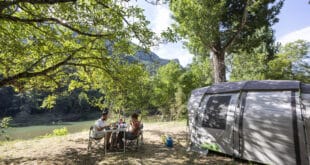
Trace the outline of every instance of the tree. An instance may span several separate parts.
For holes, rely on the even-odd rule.
[[[240,50],[227,56],[226,63],[231,71],[230,72],[230,76],[229,81],[254,80],[263,80],[268,78],[267,74],[270,69],[268,63],[275,58],[275,56],[278,51],[279,45],[275,43],[273,36],[273,32],[271,28],[264,28],[259,30],[250,37],[255,37],[259,36],[261,38],[265,38],[265,40],[261,42],[257,43],[256,47],[252,47],[251,49],[244,50]]]
[[[98,90],[105,95],[91,102],[101,108],[107,107],[118,113],[122,111],[126,111],[127,112],[139,110],[145,113],[150,104],[151,89],[150,86],[150,77],[144,66],[140,64],[131,64],[120,60],[115,63],[119,63],[117,68],[113,71],[114,75],[107,75],[106,73],[98,71],[92,71],[92,74],[81,73],[81,75],[87,75],[87,77],[84,77],[82,82],[86,84],[92,84],[90,88]],[[76,85],[74,81],[74,83],[70,85]],[[86,86],[81,84],[80,86]]]
[[[191,83],[187,85],[191,85],[191,89],[193,89],[206,86],[212,84],[213,80],[212,75],[212,66],[210,62],[210,58],[206,56],[202,56],[196,55],[194,58],[192,63],[188,69],[189,74],[193,75],[192,76]]]
[[[15,0],[13,1],[0,1],[0,44],[1,48],[0,55],[0,87],[10,85],[20,89],[35,88],[48,89],[52,90],[70,82],[72,78],[79,79],[74,76],[77,75],[87,78],[87,75],[76,74],[78,72],[88,74],[95,70],[106,73],[106,75],[112,75],[115,70],[116,65],[113,61],[113,57],[120,54],[132,54],[135,49],[141,49],[130,42],[134,39],[137,40],[144,49],[153,44],[153,33],[146,27],[149,23],[145,18],[141,9],[135,7],[124,1],[103,0]],[[113,42],[113,48],[107,46]]]
[[[273,79],[284,79],[305,81],[307,79],[303,79],[309,77],[309,70],[307,70],[308,64],[309,63],[305,61],[304,57],[307,58],[307,55],[309,47],[309,43],[303,40],[297,40],[297,41],[289,43],[285,45],[280,47],[280,51],[279,52],[276,56],[274,60],[270,61],[268,64],[270,69],[268,73],[268,78]]]
[[[210,51],[212,55],[214,76],[215,83],[223,82],[226,81],[226,77],[225,56],[240,49],[245,50],[253,47],[264,39],[260,37],[250,37],[259,29],[269,27],[278,21],[276,17],[284,1],[279,1],[275,2],[275,0],[269,1],[257,0],[259,1],[243,0],[222,0],[218,1],[212,0],[205,1],[199,0],[179,0],[170,2],[170,8],[173,13],[173,17],[177,23],[173,25],[173,30],[182,37],[188,40],[187,46],[192,50],[200,50],[206,56],[208,56]]]
[[[170,63],[159,68],[157,73],[153,81],[153,90],[152,103],[154,106],[159,108],[159,109],[163,115],[163,117],[168,117],[169,119],[173,119],[176,115],[177,112],[175,111],[176,107],[176,104],[175,95],[177,92],[179,86],[179,77],[181,76],[182,72],[181,66],[177,63],[175,61],[171,61]]]

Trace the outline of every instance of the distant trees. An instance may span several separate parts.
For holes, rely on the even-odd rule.
[[[268,66],[269,64],[268,78],[271,79],[280,79],[299,80],[305,82],[310,82],[310,77],[309,62],[310,58],[308,52],[309,54],[310,43],[306,41],[302,40],[297,40],[297,41],[285,44],[285,45],[280,47],[279,52],[278,52],[273,60],[269,61]]]
[[[176,116],[177,112],[176,107],[176,100],[175,95],[180,85],[178,80],[182,73],[182,69],[180,65],[175,62],[171,62],[166,65],[160,68],[159,69],[153,81],[153,93],[152,102],[155,106],[159,108],[159,112],[160,110],[164,116],[169,116],[170,118],[171,119]]]
[[[231,69],[230,75],[231,81],[250,80],[262,80],[266,79],[283,80],[299,80],[303,82],[309,82],[310,77],[309,62],[310,58],[308,54],[309,47],[309,43],[302,40],[297,40],[299,41],[292,42],[282,46],[276,46],[273,56],[269,56],[268,51],[266,51],[266,45],[261,45],[257,47],[254,51],[249,53],[242,51],[237,54],[232,54],[230,67]]]
[[[201,57],[202,59],[194,61],[190,66],[186,68],[182,68],[179,64],[173,61],[162,67],[158,71],[156,75],[153,80],[153,85],[152,100],[151,104],[159,110],[162,114],[164,118],[170,120],[182,118],[186,117],[187,113],[187,102],[192,90],[196,88],[206,86],[212,83],[211,67],[209,64],[209,59],[207,58]]]

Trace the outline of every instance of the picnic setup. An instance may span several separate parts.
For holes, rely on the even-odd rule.
[[[107,152],[121,152],[126,153],[126,148],[130,147],[137,150],[143,143],[143,124],[138,119],[138,114],[132,114],[130,122],[127,124],[124,118],[119,118],[117,122],[115,122],[108,124],[106,122],[109,111],[106,108],[102,113],[102,117],[96,121],[94,125],[90,127],[89,132],[89,137],[87,149],[90,153],[92,148],[96,147],[96,145],[100,147],[101,143],[99,142],[103,141],[104,153],[106,156]]]

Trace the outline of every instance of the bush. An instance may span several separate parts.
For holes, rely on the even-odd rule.
[[[52,134],[48,134],[41,136],[37,137],[40,138],[46,138],[56,136],[63,136],[68,134],[69,133],[66,127],[65,127],[58,129],[54,129]]]
[[[9,122],[13,119],[10,117],[5,117],[1,120],[0,127],[1,128],[8,128],[9,124]]]
[[[63,136],[68,134],[68,131],[66,127],[63,128],[58,129],[54,129],[53,131],[53,135],[56,136]]]
[[[9,136],[7,134],[6,130],[9,126],[9,122],[13,119],[10,117],[6,117],[2,119],[0,123],[0,137],[4,136],[6,140],[9,140]]]

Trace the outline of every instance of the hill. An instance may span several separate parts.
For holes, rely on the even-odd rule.
[[[146,68],[152,75],[156,73],[157,69],[167,64],[171,61],[174,61],[178,63],[179,65],[179,63],[178,59],[176,59],[170,60],[161,58],[156,54],[153,52],[148,52],[143,50],[138,50],[134,56],[126,56],[124,57],[128,62],[133,63],[137,62],[140,63],[144,64],[146,67]]]

